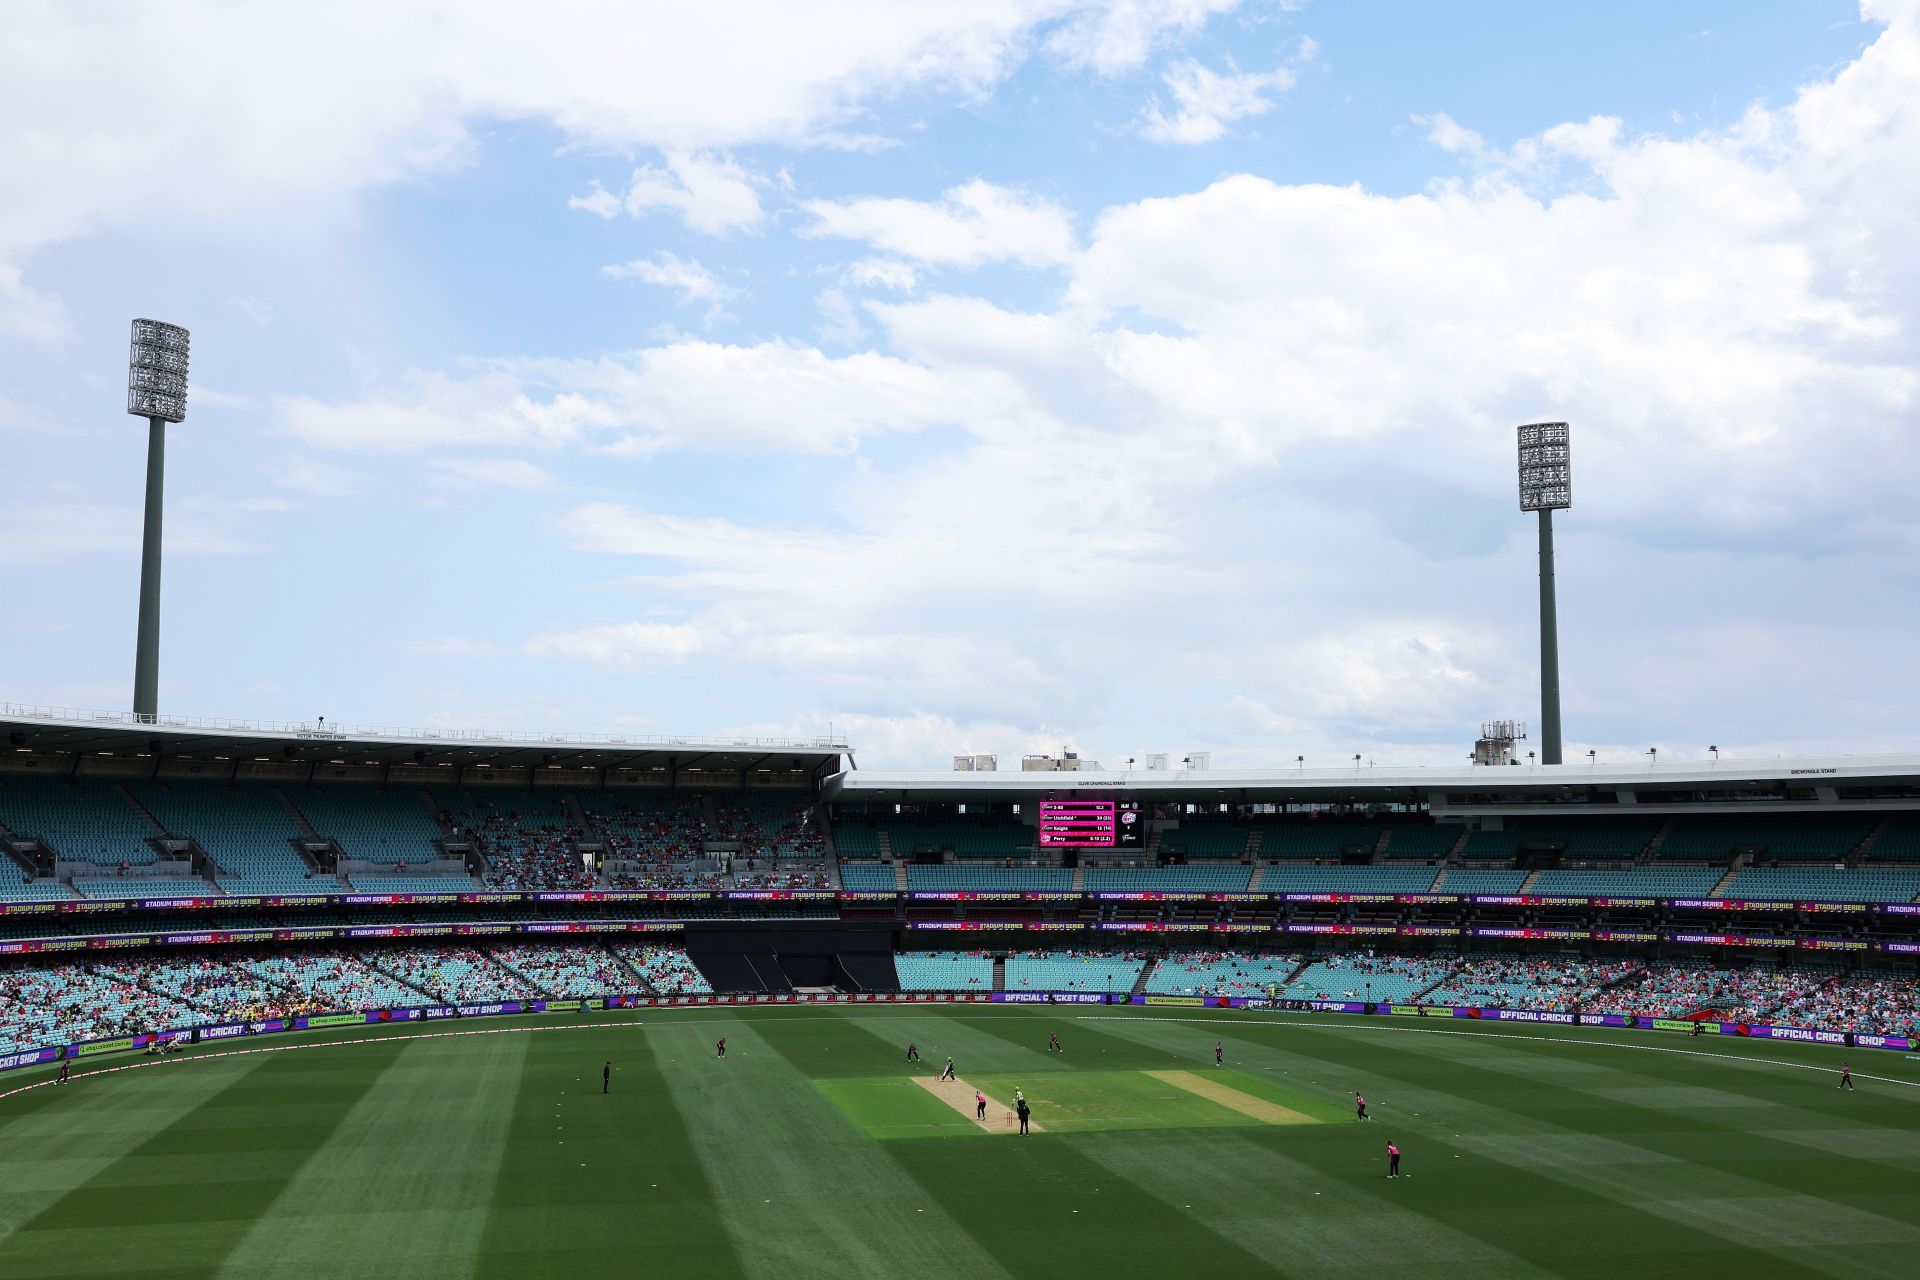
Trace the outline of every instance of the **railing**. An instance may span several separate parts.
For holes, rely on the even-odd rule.
[[[77,708],[0,702],[0,718],[15,720],[42,720],[69,725],[102,725],[253,734],[339,742],[374,739],[441,742],[658,747],[725,747],[848,752],[848,744],[836,736],[808,738],[747,737],[743,738],[661,735],[560,734],[441,728],[390,728],[324,721],[278,722],[195,716],[148,715]]]

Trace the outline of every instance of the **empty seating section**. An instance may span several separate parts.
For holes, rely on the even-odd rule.
[[[1264,825],[1260,827],[1261,837],[1259,858],[1272,860],[1303,859],[1338,859],[1347,849],[1357,847],[1371,850],[1380,838],[1383,829],[1377,825],[1312,822],[1313,823]]]
[[[1262,892],[1406,893],[1427,891],[1435,877],[1434,867],[1421,865],[1401,866],[1374,865],[1346,866],[1295,866],[1282,864],[1265,867],[1260,886]]]
[[[1386,1002],[1407,1002],[1440,979],[1454,966],[1451,958],[1415,958],[1359,952],[1328,956],[1307,966],[1282,992],[1283,999],[1371,1000]]]
[[[1470,956],[1424,999],[1424,1003],[1562,1011],[1590,1005],[1602,988],[1638,972],[1642,966],[1638,961],[1598,962],[1569,957],[1534,957],[1479,955]]]
[[[824,856],[824,841],[814,821],[813,804],[805,792],[787,790],[747,791],[714,794],[718,839],[739,841],[742,855],[751,858],[819,858]]]
[[[841,886],[847,891],[876,892],[888,892],[896,890],[897,884],[893,864],[866,862],[847,862],[840,865]]]
[[[426,894],[469,893],[478,890],[480,886],[469,875],[453,873],[438,873],[414,875],[391,875],[356,871],[350,878],[350,891],[357,893],[388,894]]]
[[[1711,817],[1682,817],[1675,820],[1658,853],[1661,859],[1725,861],[1735,849],[1760,846],[1757,861],[1801,861],[1835,863],[1842,861],[1876,824],[1870,816],[1858,814],[1779,814],[1775,815],[1731,815]]]
[[[76,878],[71,883],[82,897],[93,899],[152,899],[214,896],[218,891],[204,879],[179,879],[144,877],[118,877],[107,879]]]
[[[1111,891],[1142,892],[1245,892],[1250,881],[1251,869],[1244,865],[1174,865],[1154,868],[1090,868],[1085,872],[1084,889],[1088,892]]]
[[[1506,895],[1518,893],[1527,878],[1526,871],[1449,870],[1438,892],[1465,895]]]
[[[992,990],[993,960],[982,952],[904,952],[895,956],[895,967],[901,989],[908,991],[966,991],[984,992]]]
[[[5,854],[0,852],[0,901],[71,899],[75,894],[59,881],[51,878],[30,879],[24,867]]]
[[[660,995],[696,995],[713,993],[711,985],[682,948],[655,945],[617,944],[610,948],[620,960],[634,970],[646,987]]]
[[[843,859],[879,858],[882,853],[878,829],[860,817],[834,825],[834,841],[839,854]]]
[[[1392,825],[1385,828],[1389,834],[1384,856],[1390,860],[1414,860],[1437,861],[1446,856],[1458,841],[1463,829],[1458,823],[1441,826],[1403,825]]]
[[[116,792],[112,783],[95,780],[64,781],[46,778],[10,776],[0,780],[0,821],[18,837],[37,838],[53,848],[62,860],[93,862],[109,872],[120,864],[142,865],[154,862],[158,855],[146,840],[156,834],[150,824]]]
[[[1565,859],[1572,862],[1629,861],[1639,856],[1656,835],[1661,824],[1659,819],[1630,816],[1586,817],[1572,816],[1510,819],[1502,830],[1471,832],[1460,857],[1467,862],[1510,858],[1526,850],[1560,850]]]
[[[1006,962],[1005,986],[1008,991],[1089,992],[1125,993],[1132,990],[1147,962],[1144,958],[1097,951],[1068,952],[1021,952],[1010,955]]]
[[[228,892],[241,895],[268,895],[337,892],[341,889],[332,876],[316,876],[290,842],[303,834],[269,786],[257,784],[221,785],[213,782],[129,783],[129,790],[174,837],[194,839],[220,868],[219,883]]]
[[[642,985],[628,967],[598,946],[582,946],[564,943],[496,945],[490,951],[496,960],[529,982],[547,997],[558,999],[592,998],[605,995],[639,993]]]
[[[1294,954],[1271,955],[1212,952],[1184,952],[1159,958],[1149,973],[1145,989],[1150,994],[1190,995],[1220,995],[1263,998],[1276,988],[1284,987],[1288,979],[1301,965],[1302,957]]]
[[[1190,817],[1182,820],[1178,827],[1164,830],[1160,836],[1159,848],[1162,853],[1180,852],[1190,859],[1241,859],[1245,857],[1251,832],[1247,827],[1235,826],[1225,820],[1210,820]]]
[[[1720,896],[1736,899],[1775,900],[1910,902],[1920,893],[1920,869],[1869,867],[1842,869],[1807,867],[1746,867],[1736,873]]]
[[[1688,898],[1706,897],[1724,873],[1724,869],[1708,867],[1646,866],[1613,871],[1552,870],[1540,872],[1529,893],[1544,896]]]
[[[1920,863],[1920,813],[1901,813],[1890,816],[1865,856],[1869,862],[1882,862]]]
[[[316,831],[337,841],[347,857],[386,865],[428,862],[442,856],[432,843],[441,833],[419,790],[410,786],[381,791],[365,785],[335,785],[288,792],[296,805]]]
[[[1059,868],[1007,868],[979,865],[946,864],[908,866],[909,890],[940,891],[1066,891],[1072,888],[1072,871]]]
[[[892,818],[884,821],[895,858],[905,858],[922,849],[950,850],[960,859],[1004,859],[1031,856],[1035,845],[1034,830],[1012,816],[979,816],[938,819]]]

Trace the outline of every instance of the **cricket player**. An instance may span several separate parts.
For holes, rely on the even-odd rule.
[[[720,1037],[716,1043],[716,1052],[717,1058],[723,1059],[726,1054],[726,1037]]]
[[[988,1102],[983,1092],[976,1090],[976,1120],[983,1122],[986,1117]]]
[[[1020,1135],[1030,1135],[1030,1107],[1024,1098],[1016,1098],[1016,1111],[1018,1118]]]
[[[603,1094],[607,1094],[610,1090],[611,1065],[610,1060],[603,1065]]]
[[[1851,1091],[1855,1088],[1848,1064],[1843,1061],[1840,1067],[1840,1081],[1837,1087]]]
[[[1387,1147],[1389,1162],[1388,1178],[1398,1178],[1400,1174],[1400,1167],[1401,1153],[1399,1148],[1392,1142],[1388,1140]]]
[[[1364,1121],[1369,1119],[1367,1112],[1367,1103],[1362,1094],[1357,1090],[1354,1095],[1356,1103],[1358,1120]]]
[[[1063,1048],[1056,1033],[1050,1033],[1048,1048],[1049,1052],[1064,1052]]]
[[[905,1060],[908,1062],[916,1062],[920,1061],[920,1055],[918,1050],[917,1043],[910,1042],[906,1050],[906,1056]]]
[[[1216,1066],[1223,1066],[1223,1042],[1216,1041],[1215,1051],[1216,1059]]]
[[[940,1081],[953,1080],[957,1080],[953,1058],[950,1055],[939,1077]]]

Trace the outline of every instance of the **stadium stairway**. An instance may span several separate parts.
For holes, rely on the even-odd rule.
[[[1443,862],[1438,868],[1434,881],[1426,891],[1434,893],[1442,892],[1448,875],[1449,867]]]
[[[142,802],[138,800],[124,784],[116,782],[111,789],[147,823],[153,836],[164,837],[172,834]]]
[[[1536,868],[1528,873],[1527,877],[1520,887],[1518,892],[1523,895],[1533,893],[1542,870]]]
[[[1003,952],[993,957],[992,990],[996,992],[1004,992],[1006,988],[1006,973],[1007,957]]]
[[[1265,864],[1255,860],[1247,891],[1251,892],[1260,892],[1261,880],[1266,868]],[[1257,851],[1257,846],[1259,839],[1259,832],[1255,831],[1251,847]]]
[[[379,963],[377,954],[355,955],[359,961],[401,987],[419,993],[425,1002],[437,1004],[448,1003],[440,993],[428,991],[422,987],[401,977],[391,969]]]
[[[1637,865],[1652,865],[1658,857],[1660,849],[1674,829],[1674,819],[1668,818],[1655,833],[1635,861]]]
[[[282,788],[276,786],[271,789],[274,798],[293,821],[304,837],[317,840],[323,838],[317,830]]]
[[[904,894],[908,891],[909,885],[906,864],[899,862],[892,863],[897,893]],[[887,834],[883,831],[880,835],[880,841],[883,846],[887,843]]]
[[[1072,890],[1077,893],[1085,892],[1085,885],[1086,867],[1082,864],[1076,864],[1072,882]]]
[[[1247,859],[1257,864],[1260,860],[1260,852],[1264,833],[1259,827],[1255,827],[1250,830],[1246,852]]]
[[[1844,860],[1844,865],[1848,867],[1859,867],[1887,829],[1892,819],[1890,815],[1883,818],[1869,831]]]
[[[1707,897],[1716,899],[1722,897],[1737,874],[1750,860],[1747,854],[1737,854],[1732,858],[1726,871],[1708,892]]]
[[[1160,962],[1157,958],[1150,958],[1142,968],[1131,989],[1131,994],[1138,996],[1146,992],[1149,978]]]

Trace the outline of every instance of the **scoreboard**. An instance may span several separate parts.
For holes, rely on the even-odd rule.
[[[1138,802],[1107,799],[1045,799],[1038,806],[1038,847],[1043,848],[1092,848],[1145,847],[1146,829]]]

